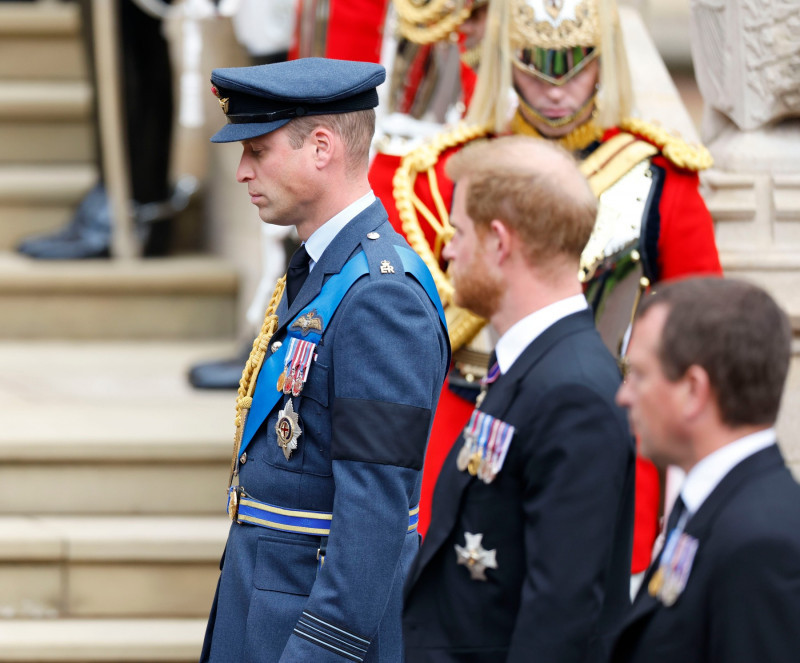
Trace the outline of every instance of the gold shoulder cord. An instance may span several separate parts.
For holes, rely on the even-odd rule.
[[[453,287],[439,263],[438,256],[442,246],[452,235],[448,209],[443,200],[438,184],[435,168],[441,154],[448,149],[488,135],[490,130],[488,126],[471,126],[461,123],[451,131],[437,135],[429,142],[413,150],[404,157],[393,179],[393,194],[404,234],[410,245],[422,259],[431,273],[446,311],[451,347],[455,350],[470,341],[487,322],[483,319],[452,304]],[[413,191],[419,173],[426,173],[436,209],[435,212],[429,209]],[[420,224],[420,215],[436,231],[436,247],[430,248]]]
[[[678,136],[672,134],[662,127],[634,118],[627,118],[620,123],[620,129],[641,136],[659,148],[664,156],[677,167],[696,172],[710,168],[713,164],[713,159],[708,149],[701,145],[690,145]]]
[[[245,365],[237,393],[235,421],[235,432],[229,480],[229,488],[233,483],[234,473],[248,413],[252,405],[252,398],[259,373],[265,357],[270,341],[278,326],[278,318],[275,313],[285,289],[286,277],[284,276],[278,280],[267,308],[264,322],[260,331],[253,343],[250,355]]]

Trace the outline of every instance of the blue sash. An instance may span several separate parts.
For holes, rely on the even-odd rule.
[[[316,343],[321,339],[326,324],[330,321],[338,306],[352,285],[360,278],[369,273],[369,265],[364,252],[359,252],[348,261],[340,272],[332,276],[324,285],[319,295],[299,313],[289,326],[287,338],[294,337]],[[279,349],[265,360],[259,373],[250,411],[247,418],[238,455],[244,452],[258,429],[269,414],[282,395],[276,388],[278,378],[283,370],[285,354],[289,344],[284,342]],[[434,281],[423,261],[413,250],[400,246],[393,246],[401,259],[405,271],[415,277],[422,286],[437,309],[442,324],[446,330],[446,320]],[[323,321],[323,330],[306,329],[306,333],[291,330],[299,319],[309,314]]]

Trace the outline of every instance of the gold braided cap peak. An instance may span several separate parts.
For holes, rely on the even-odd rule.
[[[422,229],[420,216],[435,230],[437,237],[437,247],[448,241],[452,233],[448,211],[439,191],[435,167],[442,153],[446,150],[486,136],[491,132],[488,126],[470,125],[462,122],[450,130],[436,135],[407,154],[403,159],[393,178],[393,196],[403,232],[410,245],[421,258],[431,273],[446,312],[451,345],[454,350],[469,342],[487,322],[453,304],[454,288],[439,263],[439,256],[429,244]],[[417,176],[422,173],[426,174],[436,206],[436,210],[431,210],[416,196],[414,189]]]
[[[707,148],[699,144],[689,144],[679,136],[659,125],[636,118],[626,118],[618,125],[622,130],[640,136],[658,148],[666,159],[679,168],[695,172],[701,171],[709,168],[713,165],[713,158]]]

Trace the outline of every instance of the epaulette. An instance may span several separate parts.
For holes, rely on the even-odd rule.
[[[434,136],[405,156],[393,178],[393,196],[404,235],[411,246],[423,260],[431,273],[443,304],[447,311],[449,333],[453,350],[472,339],[486,322],[466,311],[456,316],[452,305],[453,287],[441,267],[433,248],[429,245],[421,226],[418,215],[431,225],[437,235],[437,247],[447,242],[452,234],[448,206],[443,199],[439,188],[435,168],[442,153],[451,148],[459,146],[490,134],[489,127],[460,123],[451,130]],[[436,210],[431,210],[419,199],[414,190],[417,177],[421,172],[426,174]]]
[[[707,148],[698,144],[690,144],[662,127],[636,118],[627,118],[620,123],[620,129],[636,135],[649,142],[660,150],[664,157],[677,167],[683,169],[696,172],[710,168],[713,164],[713,159]]]

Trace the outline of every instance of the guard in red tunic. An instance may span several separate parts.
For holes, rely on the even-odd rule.
[[[447,310],[454,359],[448,385],[441,396],[426,459],[419,530],[426,531],[435,479],[454,439],[466,423],[486,367],[485,348],[492,347],[484,321],[451,305],[452,290],[440,252],[450,236],[449,211],[453,190],[443,168],[449,156],[471,141],[508,133],[526,134],[556,141],[575,155],[599,200],[598,222],[580,264],[587,294],[604,341],[618,356],[624,354],[626,329],[640,296],[653,282],[682,275],[721,273],[711,217],[698,191],[698,172],[712,164],[706,148],[685,143],[667,130],[631,117],[630,78],[614,0],[510,0],[490,3],[476,87],[465,122],[406,154],[396,172],[388,174],[385,162],[375,161],[370,176],[374,192],[385,202],[394,226],[402,231],[432,270]],[[632,573],[646,570],[657,531],[660,494],[659,477],[652,463],[637,460],[636,518]]]

